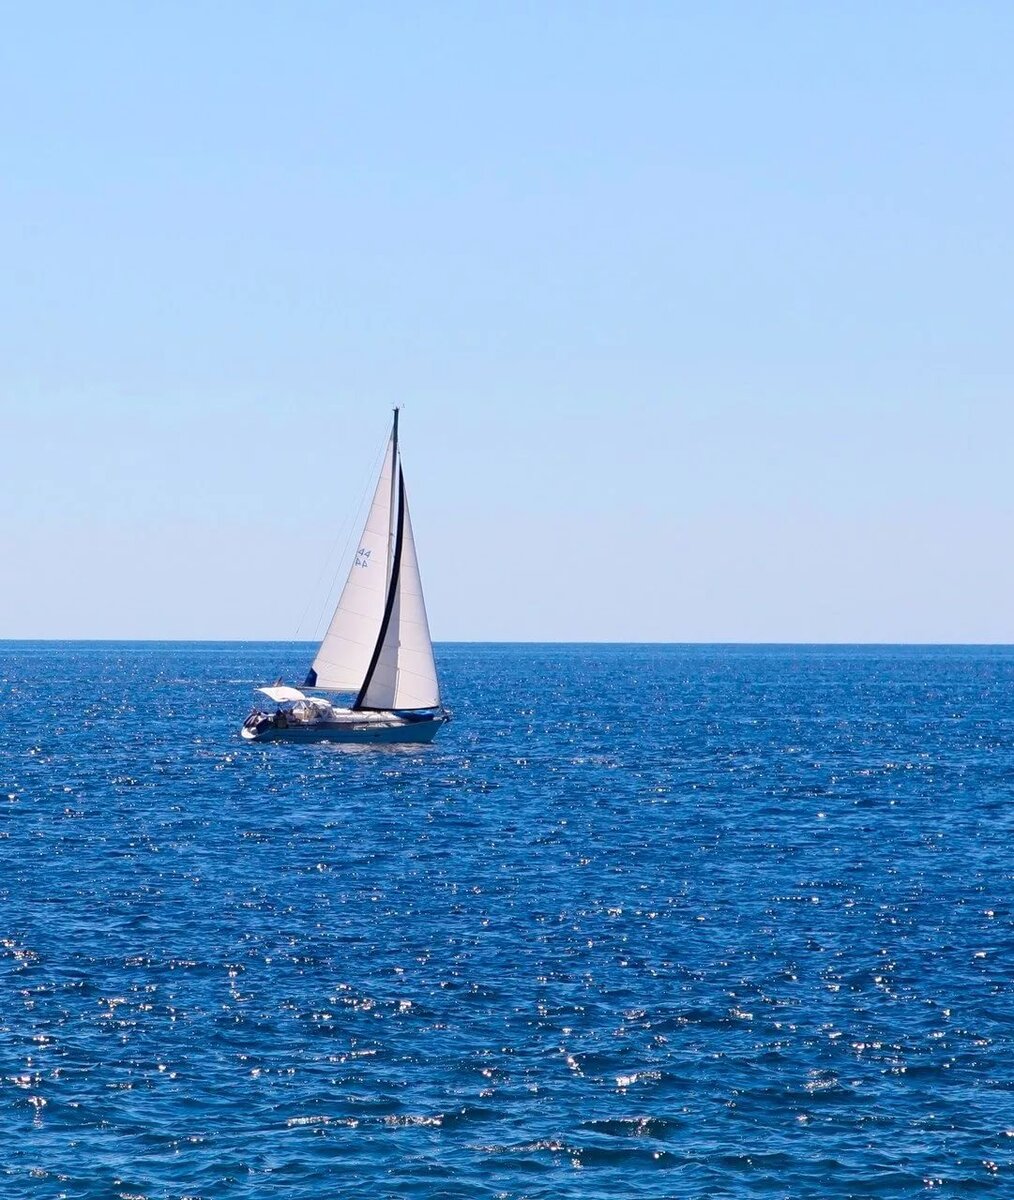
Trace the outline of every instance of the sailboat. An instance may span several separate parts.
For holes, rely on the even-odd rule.
[[[397,407],[392,430],[366,523],[335,612],[301,689],[279,683],[257,689],[275,705],[271,710],[256,708],[243,724],[242,737],[249,740],[332,741],[346,743],[422,743],[431,741],[450,714],[442,707],[400,457]],[[355,698],[346,707],[328,693],[346,694]]]

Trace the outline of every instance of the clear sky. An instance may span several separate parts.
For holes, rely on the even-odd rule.
[[[970,3],[349,3],[39,3],[5,5],[0,50],[0,417],[4,510],[0,525],[0,637],[312,637],[340,549],[396,404],[404,404],[405,462],[434,636],[440,639],[887,641],[1014,641],[1014,68],[1014,4]]]

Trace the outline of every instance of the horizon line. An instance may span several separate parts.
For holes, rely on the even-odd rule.
[[[500,645],[505,646],[705,646],[728,647],[825,647],[839,646],[896,647],[972,647],[995,648],[1014,647],[1014,642],[996,641],[946,641],[924,640],[902,641],[867,640],[809,640],[789,641],[767,640],[720,640],[688,639],[682,640],[564,639],[434,639],[434,646]],[[153,645],[167,644],[182,645],[198,644],[241,645],[275,645],[312,646],[318,644],[318,639],[271,638],[153,637],[0,637],[0,645],[41,643],[62,644],[130,644]]]

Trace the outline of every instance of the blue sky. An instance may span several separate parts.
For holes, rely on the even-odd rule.
[[[396,404],[403,404],[406,470],[434,634],[441,639],[1014,641],[1012,324],[1014,264],[1014,8],[1006,3],[410,4],[25,4],[8,8],[0,51],[0,429],[7,509],[0,527],[0,637],[312,637],[340,549]]]

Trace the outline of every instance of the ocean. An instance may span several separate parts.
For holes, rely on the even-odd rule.
[[[342,1196],[482,1198],[1014,1196],[1014,953],[1011,828],[1014,781],[1014,648],[447,644],[436,650],[452,721],[429,747],[379,749],[241,742],[238,733],[258,683],[301,679],[312,649],[293,643],[0,643],[0,1193],[5,1199],[238,1200]]]

